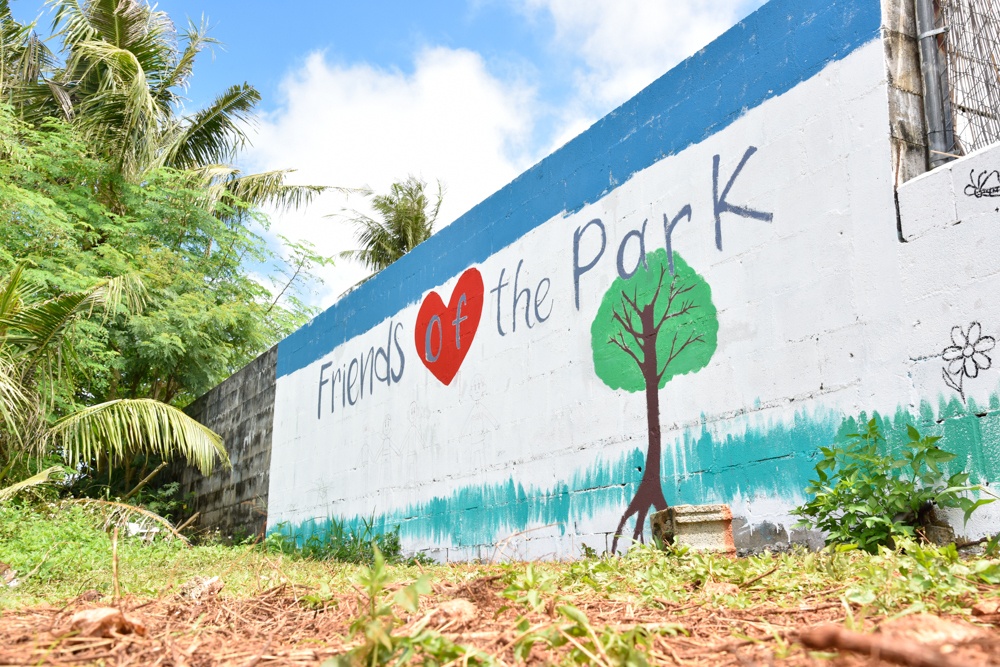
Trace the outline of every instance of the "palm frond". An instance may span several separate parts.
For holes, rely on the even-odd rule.
[[[189,79],[193,72],[193,66],[197,55],[209,45],[218,44],[218,40],[208,36],[208,27],[203,17],[202,23],[197,25],[189,19],[185,47],[171,70],[163,76],[156,94],[160,97],[165,97],[172,101],[177,98],[174,89],[186,89]]]
[[[139,274],[126,274],[108,280],[99,284],[91,290],[93,297],[92,302],[94,306],[102,308],[107,316],[122,309],[130,315],[140,315],[146,304],[147,292],[144,284]]]
[[[9,317],[21,309],[22,304],[29,300],[37,293],[37,289],[25,280],[24,272],[27,267],[27,262],[21,262],[16,265],[0,288],[0,318]],[[0,324],[0,335],[4,334],[4,328]]]
[[[227,193],[239,201],[255,206],[270,206],[283,211],[297,210],[306,206],[318,195],[329,189],[325,186],[301,185],[290,185],[285,183],[285,177],[294,170],[277,170],[255,174],[236,175],[226,183]]]
[[[0,0],[0,98],[4,98],[8,101],[14,101],[23,88],[37,82],[42,76],[43,71],[52,68],[55,62],[54,56],[35,32],[35,23],[23,24],[17,22],[11,14],[8,0]]]
[[[306,206],[318,195],[328,190],[337,190],[347,193],[355,191],[344,188],[333,188],[325,186],[297,185],[289,185],[284,182],[285,177],[294,170],[279,170],[243,175],[237,167],[221,164],[207,164],[193,170],[201,180],[199,187],[203,194],[203,204],[206,209],[214,211],[219,203],[249,205],[254,207],[269,206],[282,210],[292,210]]]
[[[12,498],[21,492],[31,488],[47,484],[59,478],[65,471],[62,466],[53,466],[42,471],[26,479],[4,488],[0,488],[0,502],[4,502]]]
[[[247,142],[244,127],[252,121],[254,109],[261,98],[259,92],[248,83],[230,87],[206,108],[191,116],[185,118],[178,126],[164,149],[163,164],[182,169],[208,164],[230,161]]]
[[[153,453],[166,460],[181,456],[208,476],[218,460],[228,467],[229,460],[220,436],[174,407],[149,399],[120,399],[85,408],[63,418],[52,426],[51,435],[63,447],[66,458],[71,463],[93,460],[101,453],[107,453],[113,462],[120,462],[135,452]]]
[[[24,277],[24,263],[17,266],[0,289],[0,344],[16,350],[25,359],[25,368],[31,369],[44,357],[57,353],[60,343],[73,322],[80,317],[92,315],[95,310],[101,310],[105,317],[124,307],[128,313],[140,313],[145,301],[145,289],[140,278],[132,274],[107,280],[87,290],[67,293],[37,303],[32,298],[36,293]]]
[[[7,357],[6,352],[0,344],[0,423],[3,427],[0,431],[5,431],[17,440],[22,439],[21,426],[31,406],[31,401],[28,392],[21,382],[19,371]]]

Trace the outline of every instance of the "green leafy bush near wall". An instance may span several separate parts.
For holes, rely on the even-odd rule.
[[[872,418],[842,443],[819,448],[822,456],[815,468],[816,477],[805,489],[813,498],[793,511],[801,518],[799,526],[824,530],[828,544],[852,545],[874,554],[880,546],[891,546],[901,539],[922,536],[931,519],[931,512],[936,507],[962,509],[966,522],[978,507],[991,502],[992,498],[973,498],[968,493],[981,487],[969,484],[969,473],[959,472],[947,476],[942,466],[955,459],[955,455],[938,447],[938,436],[923,436],[911,424],[907,428],[908,440],[897,450],[890,452],[878,421]]]

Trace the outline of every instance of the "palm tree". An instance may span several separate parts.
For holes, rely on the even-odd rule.
[[[117,171],[130,180],[139,180],[147,170],[162,167],[194,171],[203,176],[205,186],[221,192],[215,201],[261,206],[297,207],[305,205],[324,188],[286,184],[287,170],[245,175],[229,165],[249,142],[246,130],[252,123],[261,94],[248,83],[231,86],[204,109],[182,116],[180,112],[197,55],[217,41],[208,36],[206,26],[192,23],[180,34],[167,14],[150,6],[145,0],[48,0],[54,9],[53,34],[61,40],[64,65],[56,68],[50,53],[21,45],[38,43],[31,29],[3,19],[7,0],[0,0],[0,25],[9,25],[12,43],[19,46],[0,52],[0,68],[19,71],[12,95],[25,120],[37,125],[47,117],[61,117],[81,129],[96,149],[113,159]]]
[[[432,204],[426,193],[426,183],[411,175],[405,181],[392,184],[389,194],[377,195],[367,188],[358,191],[365,196],[371,197],[371,206],[379,217],[377,218],[352,210],[349,220],[356,228],[356,239],[362,248],[342,252],[341,257],[358,261],[376,272],[385,268],[431,236],[443,199],[443,190],[439,181],[436,202]]]
[[[166,460],[179,455],[208,475],[217,461],[228,466],[228,457],[219,436],[177,409],[150,399],[120,399],[71,411],[50,423],[44,407],[45,399],[63,373],[72,372],[68,366],[73,357],[71,330],[77,320],[95,314],[107,315],[142,306],[142,286],[129,278],[110,279],[83,291],[62,294],[52,299],[38,299],[39,291],[26,280],[24,262],[0,283],[0,484],[23,459],[57,452],[73,468],[104,459],[110,465],[120,464],[134,453],[152,453]],[[58,468],[50,468],[34,476],[34,482],[45,482]],[[14,488],[0,489],[0,499]]]
[[[34,24],[23,25],[17,22],[11,14],[8,0],[0,0],[0,103],[15,103],[15,93],[25,86],[36,82],[45,68],[53,66],[53,56],[34,31]]]

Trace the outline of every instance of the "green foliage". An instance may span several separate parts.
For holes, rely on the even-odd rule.
[[[123,309],[80,323],[74,335],[75,363],[54,387],[56,408],[126,398],[148,397],[184,405],[252,360],[255,356],[302,324],[312,312],[299,299],[299,290],[310,280],[310,269],[325,262],[306,246],[295,247],[290,265],[276,256],[253,226],[266,229],[267,221],[248,204],[234,200],[206,209],[205,192],[197,175],[164,168],[148,172],[139,185],[121,179],[107,162],[91,153],[74,129],[53,120],[36,129],[15,119],[8,108],[0,107],[0,272],[28,260],[27,277],[48,297],[85,290],[110,276],[127,276],[145,286],[145,307],[128,317]],[[250,264],[260,273],[272,268],[270,289],[249,273]]]
[[[378,195],[368,189],[359,190],[360,194],[370,198],[370,204],[378,217],[374,217],[352,210],[348,221],[356,227],[356,238],[361,248],[341,253],[342,257],[358,261],[373,271],[381,271],[431,236],[443,199],[443,192],[439,183],[436,202],[432,204],[425,191],[426,183],[410,175],[405,181],[393,183],[388,194]]]
[[[523,572],[512,576],[509,584],[503,593],[505,597],[534,611],[542,609],[547,603],[546,596],[551,596],[556,591],[556,577],[551,573],[532,563],[528,563]]]
[[[40,42],[32,25],[20,25],[10,13],[8,0],[0,0],[0,274],[15,273],[9,283],[31,283],[31,290],[0,306],[0,334],[5,348],[21,356],[13,370],[9,358],[0,358],[0,480],[30,477],[42,468],[18,458],[31,448],[43,456],[65,450],[67,461],[90,473],[96,465],[126,463],[125,484],[129,484],[136,450],[163,459],[181,451],[205,472],[224,455],[218,437],[161,403],[188,404],[306,321],[310,313],[298,293],[313,267],[329,263],[307,244],[291,244],[287,263],[270,249],[264,235],[269,223],[257,208],[266,205],[284,208],[304,206],[324,188],[285,185],[286,170],[247,175],[230,165],[247,142],[246,132],[261,96],[249,83],[231,87],[203,110],[181,116],[183,91],[189,84],[197,54],[214,42],[201,25],[179,32],[170,17],[144,0],[51,0],[54,40],[61,44],[55,55]],[[33,306],[11,320],[8,305],[30,302]],[[124,297],[140,295],[141,309]]]
[[[501,659],[480,653],[429,629],[435,607],[468,585],[498,576],[522,590],[539,590],[539,612],[526,605],[501,636],[518,658],[573,664],[639,665],[664,659],[655,644],[659,635],[682,635],[692,626],[685,610],[706,606],[725,617],[727,609],[768,608],[791,614],[832,604],[844,609],[849,627],[872,617],[924,611],[941,614],[967,614],[972,604],[1000,584],[1000,563],[995,559],[961,556],[954,545],[939,548],[901,539],[896,552],[882,547],[873,555],[859,550],[808,552],[766,553],[739,559],[677,548],[668,552],[637,545],[623,557],[602,557],[572,562],[490,565],[454,564],[417,568],[394,566],[374,554],[371,565],[334,565],[309,559],[276,556],[257,545],[185,547],[179,540],[146,542],[121,532],[118,544],[120,583],[124,594],[145,597],[171,595],[196,576],[219,576],[224,582],[223,596],[242,598],[264,594],[280,584],[293,585],[303,604],[318,611],[347,602],[358,611],[351,627],[354,649],[326,664],[334,666],[417,664],[502,664]],[[105,518],[95,508],[69,503],[28,505],[0,504],[0,560],[13,566],[21,585],[15,588],[0,587],[0,609],[17,608],[44,603],[61,607],[88,589],[109,595],[112,589],[111,539],[102,527]],[[599,624],[589,609],[597,600],[601,609],[632,607],[637,618],[648,618],[647,611],[669,609],[659,623],[615,619],[612,625]],[[733,584],[740,590],[734,595],[715,595],[705,585],[712,582]],[[540,656],[533,648],[553,651]]]
[[[124,279],[105,280],[86,290],[61,294],[49,299],[39,299],[40,291],[26,282],[23,262],[10,275],[0,279],[0,373],[0,385],[17,387],[21,398],[0,392],[0,466],[0,482],[23,458],[39,460],[49,456],[61,456],[76,471],[87,470],[105,460],[114,465],[128,460],[137,451],[152,453],[166,460],[181,455],[208,475],[217,459],[229,464],[219,436],[172,406],[146,399],[120,399],[73,410],[49,426],[42,408],[44,387],[55,387],[62,379],[63,359],[75,357],[70,335],[75,324],[98,311],[105,318],[130,302],[137,303],[140,290]],[[48,482],[58,465],[0,491],[0,498]]]
[[[327,529],[312,534],[301,543],[284,532],[285,524],[280,524],[265,539],[265,547],[270,551],[308,559],[358,564],[374,565],[376,554],[391,564],[414,563],[428,564],[434,561],[422,553],[408,557],[403,554],[398,527],[386,533],[375,531],[373,519],[365,520],[361,528],[348,529],[344,522],[332,518]]]
[[[848,434],[849,442],[820,448],[822,456],[815,468],[817,479],[811,480],[805,491],[814,497],[793,512],[801,517],[799,526],[824,530],[828,544],[851,545],[873,554],[881,546],[891,546],[899,540],[914,537],[925,524],[929,513],[935,506],[962,509],[966,522],[976,509],[993,500],[971,498],[966,494],[979,488],[968,484],[970,475],[960,472],[947,476],[943,466],[956,457],[938,446],[939,437],[923,436],[912,426],[907,427],[908,439],[898,457],[889,451],[877,421],[872,418],[859,433]]]
[[[384,592],[389,579],[385,557],[375,547],[371,566],[362,566],[357,578],[366,598],[358,606],[366,611],[354,620],[350,627],[350,636],[364,639],[360,645],[345,654],[324,662],[324,667],[350,667],[417,664],[435,666],[458,663],[476,665],[495,664],[490,656],[455,643],[438,633],[426,629],[427,617],[422,623],[418,623],[406,634],[394,634],[394,630],[405,623],[397,613],[397,608],[409,614],[416,614],[420,607],[420,596],[429,594],[431,590],[430,577],[422,576],[403,588],[390,600]]]
[[[681,625],[662,625],[653,629],[640,625],[624,631],[615,630],[606,626],[599,630],[594,628],[585,613],[573,605],[564,604],[554,607],[562,621],[535,631],[528,631],[514,645],[514,656],[520,660],[527,660],[534,645],[539,643],[552,648],[568,648],[568,664],[598,664],[617,667],[647,667],[650,663],[646,653],[653,647],[653,640],[657,634],[675,635],[684,631]]]
[[[52,54],[39,40],[32,25],[20,25],[9,15],[6,0],[0,4],[0,102],[12,103],[21,118],[39,126],[51,117],[69,121],[95,153],[111,166],[116,176],[137,184],[162,166],[190,171],[213,194],[207,199],[228,204],[231,200],[282,207],[303,205],[324,188],[286,185],[287,169],[246,176],[230,165],[249,141],[245,130],[252,125],[261,94],[248,83],[230,86],[205,108],[186,115],[180,115],[198,54],[217,42],[208,35],[206,25],[189,24],[186,30],[179,30],[170,17],[145,0],[51,0],[53,41],[59,41],[59,54]],[[113,201],[117,195],[113,188],[101,188],[102,195]],[[222,219],[226,213],[214,211]]]
[[[698,371],[708,364],[717,347],[718,321],[710,287],[703,277],[688,265],[678,253],[674,253],[672,271],[665,249],[648,253],[633,276],[628,279],[616,278],[602,300],[591,328],[594,369],[599,378],[611,388],[637,392],[646,390],[646,381],[642,368],[644,363],[653,358],[653,351],[646,347],[654,344],[657,367],[654,372],[660,389],[675,376]],[[642,312],[651,309],[648,323],[644,325]]]
[[[64,603],[88,589],[110,596],[112,589],[112,557],[111,538],[106,529],[107,511],[95,505],[87,506],[70,502],[30,503],[15,501],[0,504],[0,559],[17,571],[21,585],[10,590],[0,586],[0,608],[20,607],[42,603]],[[120,580],[123,593],[148,597],[176,591],[195,576],[218,575],[224,579],[226,594],[244,597],[259,593],[288,581],[309,585],[321,579],[330,580],[331,571],[326,565],[305,559],[286,560],[279,571],[273,567],[274,556],[257,547],[212,545],[188,547],[178,540],[156,538],[152,543],[130,535],[122,529],[118,545]],[[347,573],[331,581],[339,590],[347,584]]]

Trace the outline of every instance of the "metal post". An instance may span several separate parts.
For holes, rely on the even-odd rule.
[[[946,128],[946,118],[941,77],[942,70],[936,36],[947,30],[935,26],[934,0],[916,0],[916,19],[924,94],[923,99],[927,131],[927,138],[930,168],[933,169],[951,160],[949,154],[953,148],[949,145]]]

